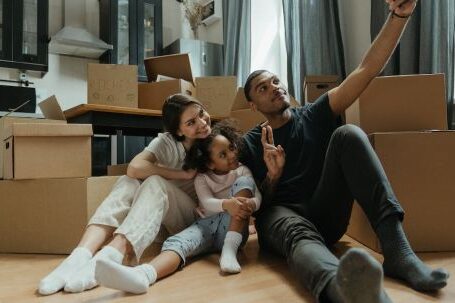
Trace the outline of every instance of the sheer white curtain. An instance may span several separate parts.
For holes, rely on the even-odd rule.
[[[261,69],[265,69],[277,74],[281,81],[287,85],[287,57],[285,40],[284,23],[282,0],[251,0],[251,64],[250,71]]]

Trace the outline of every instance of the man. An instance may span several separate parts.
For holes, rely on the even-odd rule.
[[[416,6],[416,0],[387,0],[391,13],[382,30],[366,54],[360,65],[340,85],[319,98],[315,103],[299,108],[290,108],[288,91],[276,76],[266,71],[256,71],[249,76],[245,84],[245,94],[252,108],[262,113],[269,120],[266,126],[254,128],[245,135],[245,148],[241,161],[251,169],[263,192],[263,203],[257,217],[257,224],[260,246],[284,257],[303,285],[307,287],[320,302],[340,302],[359,303],[392,302],[382,287],[383,274],[402,280],[418,291],[435,291],[445,286],[449,275],[444,269],[433,270],[427,267],[414,253],[410,247],[402,228],[403,211],[392,190],[379,161],[366,136],[359,128],[349,125],[337,128],[336,117],[351,105],[372,80],[382,69],[393,52],[409,18]],[[362,249],[351,249],[339,260],[327,249],[339,240],[346,231],[352,209],[353,197],[359,202],[380,240],[384,256],[383,267]]]

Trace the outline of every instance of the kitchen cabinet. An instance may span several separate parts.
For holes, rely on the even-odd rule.
[[[0,67],[14,68],[24,70],[33,70],[47,72],[48,68],[48,0],[0,0]]]
[[[162,51],[162,42],[163,38],[162,29],[162,0],[100,0],[100,35],[101,39],[114,46],[114,50],[106,52],[100,59],[102,63],[123,64],[129,64],[138,65],[138,77],[139,81],[146,81],[147,79],[144,64],[144,58],[160,55]]]

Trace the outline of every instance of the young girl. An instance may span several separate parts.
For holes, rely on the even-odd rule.
[[[98,260],[96,267],[96,277],[101,285],[137,294],[147,292],[148,287],[158,279],[162,278],[174,272],[181,266],[185,266],[186,258],[209,252],[222,251],[220,261],[221,270],[226,273],[238,273],[241,269],[235,257],[239,246],[245,243],[248,237],[248,228],[249,216],[259,208],[261,197],[248,168],[238,162],[238,150],[240,146],[240,135],[227,123],[220,122],[214,127],[211,135],[206,138],[195,143],[188,154],[185,163],[188,168],[196,168],[199,173],[195,180],[196,191],[199,198],[202,217],[189,227],[178,234],[169,238],[164,242],[161,254],[152,260],[150,264],[145,264],[132,268],[107,260]]]
[[[62,289],[69,292],[81,292],[99,285],[94,276],[96,260],[107,260],[121,264],[126,253],[133,253],[139,261],[143,252],[154,240],[162,224],[172,234],[179,232],[193,223],[196,218],[193,214],[196,198],[193,181],[196,171],[182,170],[186,153],[197,139],[206,138],[211,132],[210,117],[198,101],[185,95],[178,94],[169,97],[164,103],[162,113],[165,133],[159,134],[144,151],[137,155],[128,166],[127,176],[121,176],[108,196],[99,207],[89,222],[86,230],[76,249],[53,271],[40,281],[38,292],[43,295],[52,294]],[[113,239],[105,246],[99,250],[108,239]]]

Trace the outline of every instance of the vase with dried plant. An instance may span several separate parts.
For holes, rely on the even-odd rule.
[[[182,3],[184,5],[184,9],[185,17],[187,20],[193,33],[194,39],[198,39],[198,29],[199,27],[202,23],[203,9],[203,5],[201,1],[199,0],[183,0]]]

